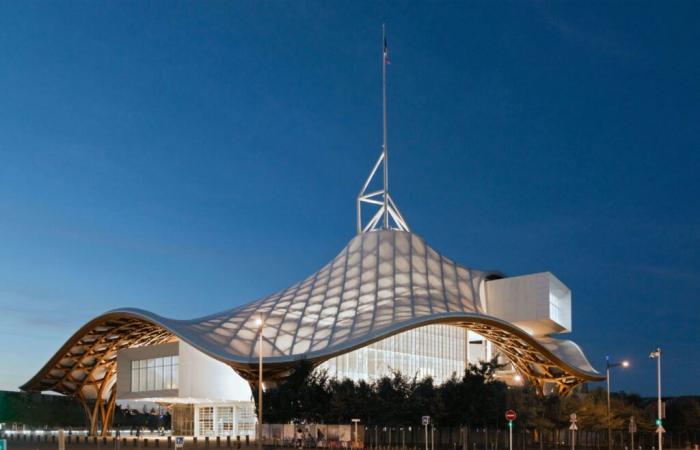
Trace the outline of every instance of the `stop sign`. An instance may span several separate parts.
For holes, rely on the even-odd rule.
[[[507,410],[505,414],[505,416],[506,420],[510,421],[514,421],[517,417],[517,413],[513,410]]]

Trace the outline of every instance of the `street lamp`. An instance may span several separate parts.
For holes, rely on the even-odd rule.
[[[608,449],[612,450],[612,443],[611,420],[611,410],[610,387],[610,374],[612,368],[621,367],[625,368],[629,367],[629,362],[625,360],[621,361],[622,362],[611,363],[608,356],[606,356],[606,373],[607,395],[607,417],[608,439]]]
[[[261,316],[256,319],[255,323],[259,329],[259,344],[258,348],[259,360],[259,369],[258,392],[258,427],[257,446],[258,450],[262,450],[262,439],[263,431],[262,427],[263,419],[263,413],[262,404],[263,400],[262,395],[263,371],[263,360],[262,351],[264,322]]]
[[[662,450],[663,444],[663,434],[665,431],[662,424],[662,417],[663,415],[662,410],[661,387],[661,349],[657,347],[656,351],[650,353],[650,358],[657,360],[657,418],[656,423],[657,427],[656,432],[658,435],[658,450]]]

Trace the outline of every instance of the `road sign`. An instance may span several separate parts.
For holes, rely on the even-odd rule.
[[[517,414],[515,410],[510,409],[505,412],[505,417],[508,422],[509,430],[509,450],[513,450],[512,439],[512,433],[513,421],[517,418]]]
[[[572,423],[576,423],[577,421],[577,414],[575,413],[571,413],[570,416],[570,422]]]
[[[0,450],[7,450],[7,444],[5,439],[0,439]]]
[[[637,425],[634,416],[633,416],[630,418],[628,430],[630,434],[636,433],[637,431]]]
[[[184,447],[184,441],[185,441],[183,436],[178,436],[176,437],[175,438],[175,447],[176,449],[180,449]]]
[[[425,446],[426,450],[428,450],[428,426],[430,423],[430,416],[422,416],[422,425],[424,426],[425,432]]]
[[[578,429],[578,428],[576,424],[577,423],[572,423],[569,428],[569,430],[573,431],[577,431]]]

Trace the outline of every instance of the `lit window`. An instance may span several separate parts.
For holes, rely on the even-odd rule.
[[[136,392],[157,391],[174,389],[178,389],[178,373],[179,365],[177,356],[168,356],[166,357],[155,358],[144,360],[137,360],[131,361],[131,391]]]

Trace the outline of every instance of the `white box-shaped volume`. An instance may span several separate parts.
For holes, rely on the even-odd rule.
[[[117,353],[117,395],[119,399],[127,399],[156,401],[160,400],[172,403],[204,403],[234,401],[251,401],[252,393],[249,384],[229,366],[205,354],[182,341],[135,348],[120,349]]]
[[[486,313],[490,315],[510,322],[524,329],[533,335],[539,336],[554,333],[568,332],[572,330],[571,315],[571,291],[558,279],[550,272],[533,274],[494,280],[486,282]]]

